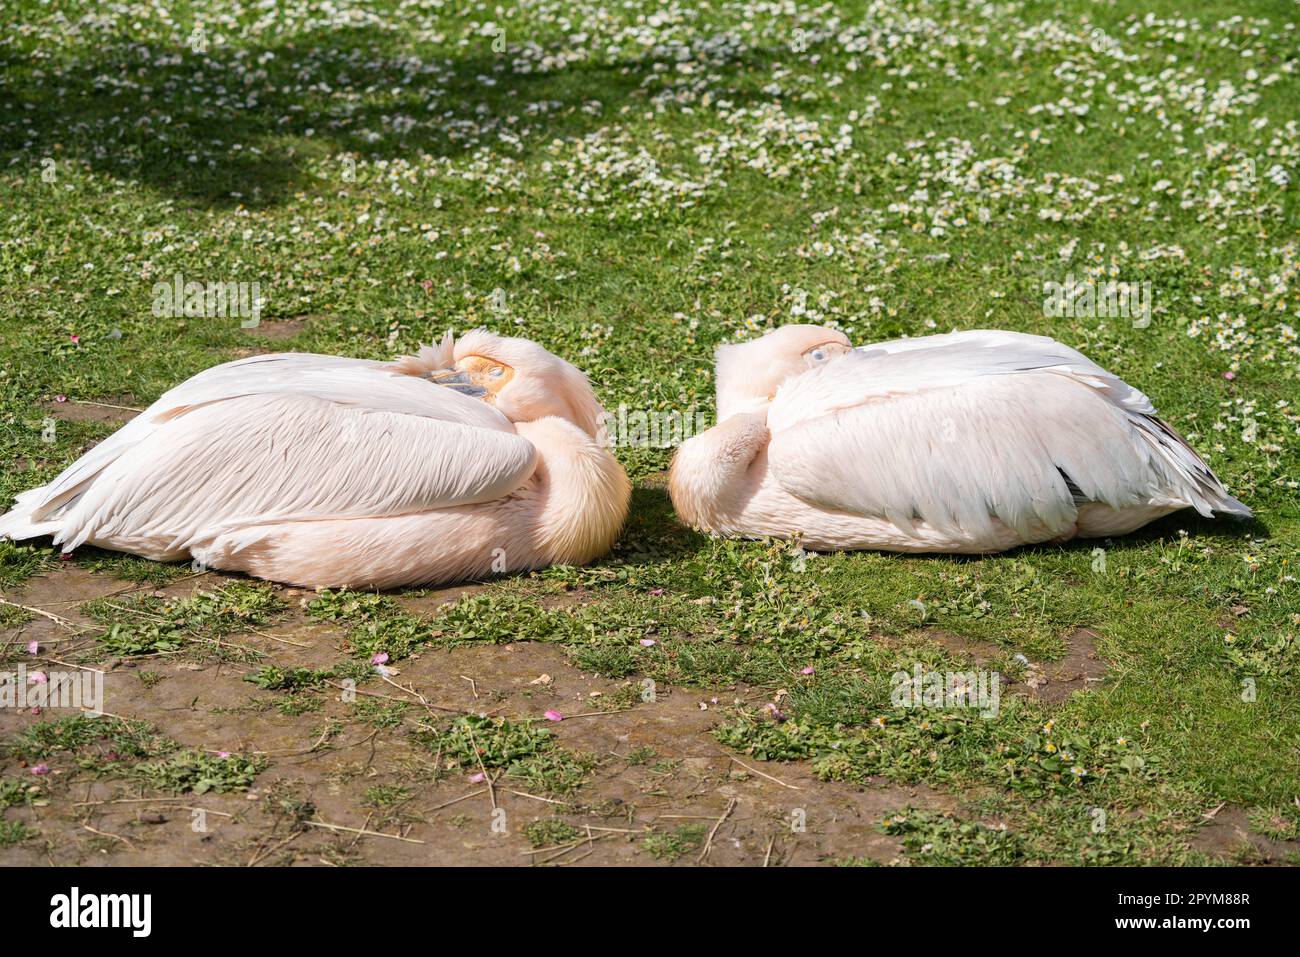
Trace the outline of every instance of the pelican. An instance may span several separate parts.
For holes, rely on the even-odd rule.
[[[631,488],[624,471],[599,437],[603,412],[583,372],[530,341],[476,330],[390,362],[297,353],[261,355],[213,367],[180,384],[45,486],[24,492],[0,522],[0,537],[23,539],[49,535],[67,553],[85,543],[163,561],[191,558],[205,566],[308,587],[387,588],[462,580],[495,573],[588,562],[609,550],[626,517]]]
[[[822,551],[861,549],[924,553],[992,553],[1027,544],[1126,534],[1166,514],[1191,506],[1206,517],[1219,513],[1249,518],[1251,510],[1233,496],[1180,435],[1157,416],[1150,399],[1078,352],[1047,337],[994,330],[964,331],[853,347],[841,332],[823,327],[790,324],[752,341],[721,346],[716,355],[717,425],[681,444],[672,464],[668,489],[680,518],[696,528],[726,537],[800,537],[803,546]]]

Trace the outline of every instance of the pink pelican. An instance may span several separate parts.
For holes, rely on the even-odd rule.
[[[1150,399],[1078,352],[1046,337],[990,329],[882,342],[853,349],[842,332],[818,326],[788,325],[750,342],[720,346],[716,355],[717,426],[681,444],[672,466],[668,489],[680,518],[697,528],[729,537],[794,537],[813,550],[870,549],[904,552],[991,553],[1026,544],[1125,534],[1169,513],[1191,506],[1207,517],[1217,512],[1249,518],[1251,510],[1233,496],[1179,434],[1158,418]]]
[[[48,535],[67,552],[84,543],[164,561],[192,558],[206,566],[303,586],[384,588],[461,580],[493,573],[588,562],[609,550],[626,516],[631,488],[623,469],[598,437],[603,412],[583,372],[532,342],[477,330],[388,363],[335,356],[287,353],[256,356],[210,368],[176,387],[46,485],[23,493],[0,522],[0,537],[23,539]]]

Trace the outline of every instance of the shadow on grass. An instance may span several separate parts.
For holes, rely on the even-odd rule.
[[[630,564],[648,564],[668,562],[690,557],[707,547],[708,537],[684,525],[677,516],[664,485],[634,484],[628,521],[613,550],[612,557],[616,562]]]
[[[864,551],[922,563],[938,560],[954,564],[978,563],[985,559],[1007,555],[1018,556],[1077,551],[1089,552],[1099,547],[1141,546],[1160,541],[1177,541],[1180,531],[1199,542],[1211,541],[1220,544],[1239,542],[1245,537],[1260,538],[1272,537],[1269,528],[1258,516],[1245,520],[1229,517],[1205,518],[1189,508],[1161,518],[1127,535],[1110,538],[1076,538],[1066,543],[1040,543],[983,555],[892,552],[868,549]],[[628,562],[673,560],[689,556],[706,546],[709,537],[684,526],[677,517],[665,488],[639,486],[634,489],[632,513],[623,537],[615,547],[617,557]],[[637,555],[637,539],[653,536],[657,546],[650,557]]]
[[[486,40],[478,53],[461,58],[419,54],[396,47],[391,35],[370,27],[304,33],[281,45],[246,48],[219,46],[199,54],[184,46],[163,46],[123,41],[99,49],[93,58],[42,62],[40,72],[24,61],[0,61],[5,96],[0,97],[0,159],[11,162],[29,159],[37,176],[45,159],[80,164],[123,180],[133,179],[181,201],[210,206],[273,206],[316,178],[305,167],[341,153],[366,161],[422,156],[455,157],[489,146],[499,154],[523,156],[559,137],[580,136],[605,123],[632,99],[644,99],[656,72],[654,59],[607,63],[578,62],[556,71],[515,72],[510,53],[494,54]],[[771,52],[751,51],[724,59],[716,67],[734,73],[740,85]],[[759,91],[737,91],[736,103],[760,96]],[[339,157],[337,177],[344,184],[347,161]]]
[[[944,559],[956,564],[977,563],[985,559],[1007,555],[1018,556],[1080,551],[1089,552],[1097,548],[1117,549],[1130,546],[1135,548],[1157,542],[1175,542],[1179,537],[1179,532],[1186,532],[1190,541],[1223,544],[1240,542],[1244,537],[1263,538],[1272,537],[1268,526],[1257,517],[1245,520],[1231,517],[1205,518],[1189,508],[1168,515],[1126,535],[1100,538],[1077,538],[1065,543],[1043,543],[1027,545],[1001,552],[982,555],[911,554],[897,556],[915,560]]]

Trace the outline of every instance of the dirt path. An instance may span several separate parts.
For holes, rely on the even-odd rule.
[[[721,717],[714,702],[749,694],[745,687],[710,693],[662,687],[624,711],[606,702],[627,697],[628,683],[582,674],[554,644],[523,643],[428,650],[397,665],[389,683],[367,682],[358,694],[379,708],[409,702],[400,724],[378,726],[361,718],[342,690],[326,689],[316,710],[284,714],[285,696],[244,682],[253,664],[169,657],[105,661],[92,666],[104,670],[106,713],[146,721],[186,748],[264,756],[267,765],[247,792],[179,795],[143,790],[139,784],[79,770],[69,754],[50,759],[39,806],[13,808],[7,813],[38,831],[40,836],[0,851],[0,864],[453,864],[685,863],[790,865],[864,856],[885,864],[899,856],[899,843],[879,830],[880,819],[905,805],[950,809],[953,801],[931,791],[881,783],[865,789],[817,781],[805,765],[743,760],[719,745],[709,733]],[[562,799],[530,791],[508,778],[498,778],[492,793],[466,769],[450,770],[412,737],[421,724],[459,711],[517,718],[560,712],[565,720],[544,723],[563,749],[590,756],[595,764],[580,788]],[[97,597],[116,601],[132,594],[182,595],[221,581],[214,574],[161,589],[133,586],[68,563],[6,597],[66,618],[68,626],[40,616],[3,634],[13,647],[35,639],[50,656],[88,622],[78,606]],[[303,591],[279,590],[294,612],[271,629],[230,636],[232,644],[262,652],[280,668],[327,668],[339,661],[343,628],[307,619],[297,607]],[[0,734],[6,739],[64,712],[0,710]],[[578,828],[559,844],[529,839],[528,825],[554,819]],[[411,600],[412,609],[425,613],[468,589],[448,589]],[[12,757],[0,762],[5,778],[31,781],[31,769]],[[433,707],[431,713],[404,688],[416,691]]]

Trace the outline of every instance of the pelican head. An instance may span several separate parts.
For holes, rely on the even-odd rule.
[[[438,367],[426,374],[431,381],[492,404],[513,422],[529,422],[548,416],[556,416],[571,422],[595,438],[604,412],[583,372],[530,340],[497,335],[482,329],[474,329],[453,341],[448,333],[440,348]]]
[[[770,403],[779,387],[788,380],[851,350],[849,339],[842,333],[829,327],[793,324],[779,327],[757,339],[719,346],[716,353],[717,414],[720,421],[736,413],[758,411]]]

